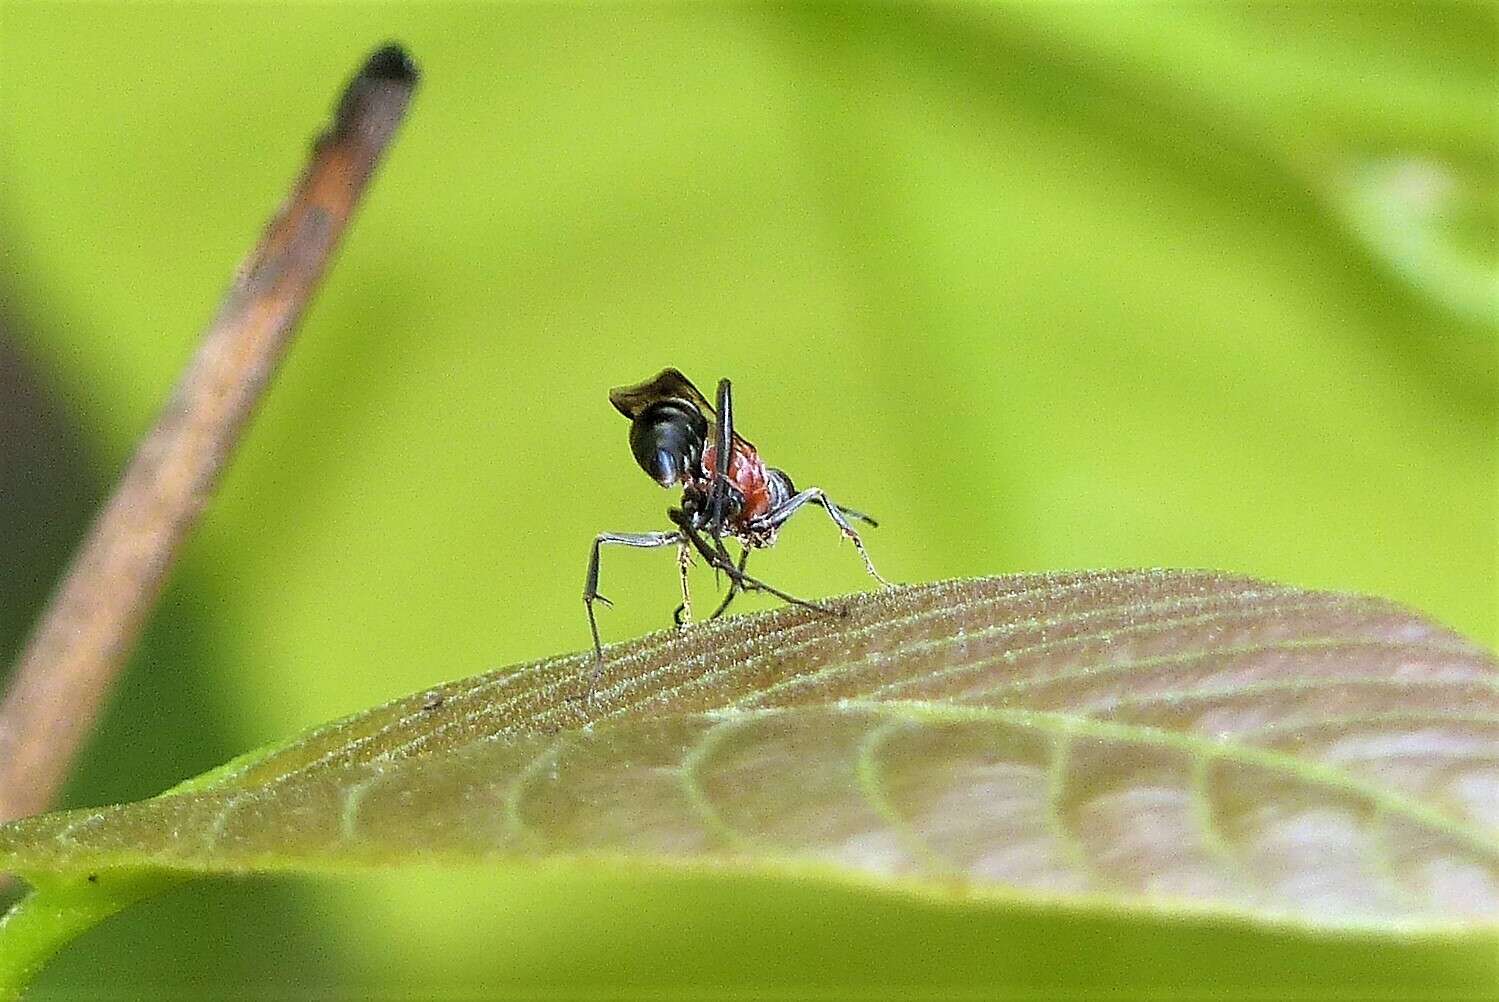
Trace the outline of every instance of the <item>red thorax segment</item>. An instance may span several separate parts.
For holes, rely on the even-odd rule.
[[[771,506],[765,465],[754,448],[742,440],[735,440],[728,470],[728,479],[743,496],[744,503],[735,520],[742,522],[749,521],[767,513]],[[712,475],[716,462],[716,445],[709,442],[702,456],[702,465],[705,483],[711,483]]]

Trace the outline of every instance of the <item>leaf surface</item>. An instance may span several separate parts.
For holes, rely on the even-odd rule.
[[[52,814],[0,828],[0,865],[35,880],[84,871],[236,872],[547,859],[749,871],[812,871],[942,896],[991,897],[1181,914],[1203,912],[1326,928],[1490,925],[1499,914],[1499,667],[1483,649],[1384,600],[1292,589],[1212,573],[1147,571],[1006,577],[901,588],[849,600],[846,619],[787,609],[657,635],[610,649],[591,700],[592,657],[576,654],[451,683],[328,726],[286,746],[242,759],[163,796],[124,806]]]

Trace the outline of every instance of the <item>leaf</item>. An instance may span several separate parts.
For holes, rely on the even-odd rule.
[[[944,897],[1021,899],[1173,914],[1204,911],[1319,928],[1479,925],[1499,918],[1499,678],[1493,658],[1474,645],[1383,600],[1296,590],[1206,572],[1128,572],[1007,577],[896,589],[850,600],[846,619],[788,609],[667,633],[610,649],[593,699],[585,698],[592,657],[577,654],[448,684],[322,728],[289,745],[238,761],[162,797],[124,806],[50,814],[0,828],[0,865],[40,882],[85,872],[217,873],[280,870],[334,871],[432,861],[595,859],[647,866],[821,873]]]
[[[1499,319],[1499,270],[1495,270],[1499,246],[1491,169],[1471,167],[1430,156],[1407,154],[1368,158],[1333,173],[1325,188],[1349,227],[1392,272],[1418,292],[1473,323],[1488,336]]]

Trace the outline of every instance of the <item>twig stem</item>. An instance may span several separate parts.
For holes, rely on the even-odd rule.
[[[279,363],[378,162],[404,116],[416,82],[416,70],[401,48],[390,45],[374,53],[344,91],[329,129],[317,141],[308,164],[289,197],[235,277],[223,303],[156,424],[142,440],[111,499],[101,511],[22,652],[0,710],[0,822],[40,812],[51,804],[78,750],[90,732],[110,686],[131,653],[177,554],[210,498],[242,432]]]

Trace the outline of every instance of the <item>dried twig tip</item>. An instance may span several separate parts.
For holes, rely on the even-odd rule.
[[[419,74],[416,66],[403,46],[393,42],[384,45],[371,54],[357,77],[363,80],[388,80],[413,85],[418,81]]]
[[[116,491],[97,519],[18,660],[0,704],[0,823],[46,809],[131,651],[179,552],[211,497],[241,435],[278,366],[386,147],[404,117],[418,74],[403,48],[388,44],[369,56],[342,94],[333,124],[314,146],[310,160],[260,242],[239,269],[222,306],[157,423],[140,444]]]
[[[405,108],[418,81],[419,71],[403,46],[389,42],[371,54],[341,95],[331,129],[319,141],[326,142],[352,139],[377,147],[383,146],[404,114]]]

